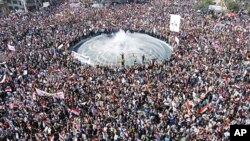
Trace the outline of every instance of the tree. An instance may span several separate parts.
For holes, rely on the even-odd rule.
[[[248,13],[249,15],[250,13],[250,7],[249,5],[247,9]]]
[[[201,9],[209,6],[210,5],[214,5],[215,4],[214,0],[201,0],[199,4],[199,8]]]
[[[240,10],[240,5],[236,2],[232,0],[229,0],[225,3],[227,4],[227,8],[232,11],[237,12]]]

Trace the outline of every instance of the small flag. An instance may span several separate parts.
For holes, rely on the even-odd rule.
[[[198,113],[203,113],[207,111],[208,109],[208,105],[201,107],[198,111]]]
[[[12,88],[9,86],[8,85],[5,89],[5,92],[12,92]]]
[[[80,115],[80,110],[79,110],[75,108],[71,108],[70,111],[72,113],[78,116]]]

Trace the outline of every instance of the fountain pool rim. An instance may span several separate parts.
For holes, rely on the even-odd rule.
[[[70,42],[70,45],[68,49],[70,51],[77,51],[80,46],[89,40],[97,36],[104,34],[111,34],[109,35],[119,32],[120,29],[103,29],[101,30],[96,31],[98,32],[91,31],[89,34],[85,35],[84,35],[78,39],[74,40],[75,41]],[[137,33],[146,34],[150,36],[158,39],[162,41],[167,43],[168,45],[168,38],[164,38],[160,39],[160,38],[156,36],[161,36],[155,33],[148,32],[141,30],[133,30],[127,29],[123,31],[127,32],[128,31],[132,33]]]

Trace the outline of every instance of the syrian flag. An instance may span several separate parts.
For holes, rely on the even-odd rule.
[[[207,111],[208,109],[208,105],[201,107],[198,111],[198,113],[203,113]]]
[[[4,83],[6,79],[6,75],[1,75],[0,78],[0,83]]]
[[[72,109],[69,109],[71,113],[72,113],[78,116],[80,115],[80,110],[79,110],[75,108],[70,108]]]
[[[12,51],[16,51],[15,46],[9,45],[8,44],[8,49]]]
[[[12,92],[12,88],[9,86],[8,85],[5,89],[5,92]]]

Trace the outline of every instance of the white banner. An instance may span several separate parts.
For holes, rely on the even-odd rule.
[[[171,13],[170,24],[170,31],[177,32],[181,31],[180,30],[180,24],[181,16],[179,15],[172,15]]]
[[[73,51],[72,50],[72,54],[73,58],[78,60],[84,63],[89,64],[90,64],[90,58],[87,56],[82,55]]]
[[[15,46],[8,45],[8,49],[12,51],[16,51]]]
[[[44,91],[40,90],[36,88],[36,92],[38,96],[47,96],[56,98],[60,99],[64,99],[64,93],[62,92],[52,93],[48,93]]]

